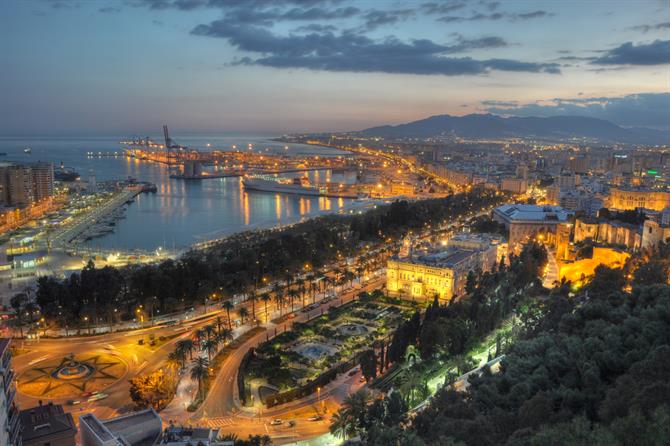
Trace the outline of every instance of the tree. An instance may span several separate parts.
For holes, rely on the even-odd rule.
[[[261,294],[261,300],[263,301],[265,309],[265,314],[266,324],[267,324],[269,320],[268,315],[268,303],[271,299],[270,293],[266,292],[265,292]]]
[[[201,357],[196,357],[192,362],[190,377],[198,382],[198,396],[203,397],[202,393],[204,389],[204,381],[208,378],[209,374],[209,362],[207,358]]]
[[[622,290],[625,284],[625,277],[621,268],[610,268],[602,264],[595,268],[594,275],[588,285],[588,289],[591,295],[596,296],[607,296],[614,292]]]
[[[377,374],[377,358],[374,349],[369,349],[360,354],[360,364],[363,377],[368,381],[369,381],[375,378]]]
[[[657,260],[652,260],[641,265],[634,273],[633,284],[637,286],[660,284],[664,284],[668,283],[668,266],[665,261]]]
[[[284,295],[283,290],[279,289],[278,288],[275,292],[275,302],[278,308],[279,308],[280,316],[282,316],[284,301]]]
[[[227,300],[222,303],[222,308],[226,310],[228,321],[228,325],[230,330],[232,330],[232,323],[230,315],[230,311],[234,309],[234,305],[231,300]]]
[[[192,339],[185,339],[177,341],[176,346],[176,351],[183,353],[184,357],[188,355],[190,359],[194,359],[192,354],[195,348],[195,345]]]
[[[242,323],[243,324],[244,324],[246,319],[249,315],[249,311],[244,307],[243,307],[238,310],[238,313],[241,319]]]
[[[234,339],[233,335],[233,331],[229,329],[222,329],[217,335],[217,340],[221,343],[225,344],[230,342]]]
[[[208,361],[212,361],[211,360],[212,355],[216,352],[218,345],[217,341],[214,339],[207,339],[201,343],[201,350],[206,352]]]
[[[16,324],[20,331],[20,337],[23,338],[23,330],[22,332],[23,324],[23,308],[26,302],[27,297],[25,293],[21,292],[16,294],[11,298],[10,303],[16,320]]]

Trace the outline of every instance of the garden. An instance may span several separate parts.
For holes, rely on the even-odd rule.
[[[295,323],[290,331],[285,332],[262,344],[257,348],[242,373],[247,387],[252,395],[257,394],[263,403],[271,395],[287,392],[308,385],[316,380],[326,372],[349,362],[361,352],[367,350],[376,341],[388,338],[400,323],[412,313],[411,309],[380,302],[364,293],[362,298],[339,307],[329,309],[327,313],[306,323]]]

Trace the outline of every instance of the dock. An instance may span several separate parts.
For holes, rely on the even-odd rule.
[[[128,201],[132,201],[135,197],[143,192],[151,190],[151,185],[140,184],[126,186],[123,190],[117,193],[107,201],[92,211],[75,216],[71,222],[53,232],[50,237],[51,246],[59,248],[71,247],[75,243],[81,238],[88,233],[92,235],[98,225],[108,221],[113,214],[118,212]]]

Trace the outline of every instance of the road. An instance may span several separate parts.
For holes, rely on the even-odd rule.
[[[315,395],[274,408],[256,412],[252,410],[240,407],[236,382],[238,370],[244,355],[250,347],[255,347],[266,340],[267,336],[274,332],[271,324],[267,329],[250,339],[230,355],[223,364],[219,373],[212,384],[209,394],[200,408],[185,422],[219,428],[222,433],[235,433],[242,438],[250,434],[269,434],[277,444],[293,441],[297,438],[307,438],[325,433],[329,427],[329,416],[325,415],[321,421],[307,421],[317,413],[332,413],[336,411],[345,397],[360,388],[360,372],[351,377],[344,375],[324,388],[319,395]],[[332,300],[308,315],[312,318],[331,307],[351,301],[362,291],[371,291],[380,287],[386,279],[382,276],[370,281],[362,288],[348,290],[342,293],[339,299]],[[286,422],[278,426],[270,426],[271,421],[277,417],[285,421],[291,420],[295,422],[295,427],[289,427]],[[307,321],[308,314],[301,313],[287,324]]]

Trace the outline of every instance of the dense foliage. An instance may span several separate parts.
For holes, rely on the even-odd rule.
[[[399,239],[409,231],[423,229],[430,223],[458,217],[475,210],[501,202],[505,198],[493,192],[479,190],[443,198],[412,202],[398,201],[355,216],[326,216],[278,229],[248,232],[232,236],[205,249],[191,251],[177,260],[167,260],[159,264],[130,267],[119,270],[112,267],[96,269],[91,262],[80,274],[74,274],[64,280],[47,277],[40,278],[36,295],[37,302],[48,319],[62,327],[80,327],[88,325],[83,321],[113,324],[123,319],[132,319],[140,304],[147,315],[163,314],[184,309],[201,302],[214,293],[223,298],[240,293],[248,294],[257,289],[264,279],[268,281],[290,281],[308,265],[311,270],[315,270],[330,262],[356,254],[362,244],[386,243],[390,239]],[[22,308],[21,302],[16,301],[19,312]]]
[[[590,297],[582,306],[555,292],[544,305],[543,317],[526,321],[528,338],[516,344],[503,362],[501,373],[472,378],[470,390],[465,395],[449,389],[440,390],[429,406],[414,419],[412,428],[429,446],[458,443],[470,445],[560,445],[569,444],[622,445],[661,445],[670,437],[670,385],[667,380],[670,363],[670,287],[666,285],[639,286],[629,294],[621,293],[622,282],[618,281],[616,272],[602,269],[597,272],[589,293]],[[609,284],[608,293],[598,292],[597,284]]]

